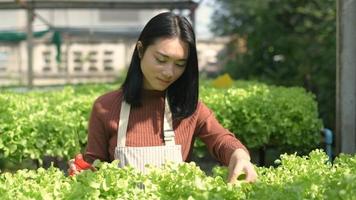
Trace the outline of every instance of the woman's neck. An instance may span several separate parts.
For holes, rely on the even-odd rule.
[[[142,97],[163,97],[165,96],[165,92],[167,91],[152,90],[146,89],[142,89],[141,93],[142,95]]]

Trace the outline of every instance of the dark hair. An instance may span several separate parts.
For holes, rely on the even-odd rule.
[[[139,37],[138,40],[142,42],[143,48],[143,54],[148,46],[153,44],[157,39],[164,38],[170,38],[177,37],[189,45],[189,54],[185,69],[182,75],[173,83],[167,88],[168,100],[174,119],[185,118],[193,114],[196,109],[198,100],[198,63],[195,36],[193,29],[189,21],[185,17],[169,12],[165,12],[155,16],[146,24]],[[135,47],[126,78],[122,86],[123,92],[124,100],[133,106],[141,106],[141,92],[143,85],[143,75],[140,64],[139,52]]]

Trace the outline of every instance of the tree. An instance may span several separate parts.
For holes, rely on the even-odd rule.
[[[239,0],[216,0],[217,5],[213,16],[212,31],[217,35],[230,36],[231,41],[221,56],[224,61],[224,72],[228,72],[235,79],[257,80],[271,84],[290,86],[302,86],[315,94],[319,105],[319,112],[324,121],[325,126],[334,129],[335,113],[336,43],[336,5],[334,0],[255,0],[251,1]]]

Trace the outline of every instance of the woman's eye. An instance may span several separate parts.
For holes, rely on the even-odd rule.
[[[176,63],[176,66],[181,67],[185,67],[186,64],[184,63]]]
[[[164,63],[166,61],[163,59],[156,58],[157,62],[162,63]]]

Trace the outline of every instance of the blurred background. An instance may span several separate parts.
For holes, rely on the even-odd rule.
[[[3,21],[0,26],[0,85],[44,85],[91,82],[105,82],[114,80],[124,72],[130,61],[132,52],[139,33],[147,21],[159,12],[170,10],[184,15],[190,19],[195,26],[200,64],[200,70],[204,70],[210,73],[216,73],[216,56],[228,40],[220,37],[214,37],[209,28],[214,2],[210,0],[202,1],[169,1],[165,0],[159,1],[63,1],[34,1],[33,5],[30,1],[12,1],[0,0],[0,17]],[[32,26],[33,38],[31,42],[31,53],[33,57],[30,65],[28,57],[28,40],[27,36],[30,23]],[[29,12],[33,12],[33,18],[29,20]],[[101,9],[95,9],[98,5]]]
[[[189,18],[195,26],[198,48],[199,68],[203,76],[213,77],[226,71],[235,79],[251,79],[279,85],[292,86],[302,86],[315,94],[320,105],[320,113],[328,127],[335,130],[335,102],[336,28],[335,24],[336,16],[335,0],[319,1],[286,1],[270,0],[242,1],[224,0],[168,1],[164,0],[138,1],[94,1],[56,1],[52,0],[42,1],[19,1],[0,0],[0,17],[2,21],[0,27],[0,85],[42,85],[113,81],[124,72],[129,63],[133,49],[139,33],[145,23],[154,15],[166,9],[181,13]],[[31,23],[32,25],[33,38],[29,47],[27,35]],[[32,11],[34,17],[28,19]],[[99,6],[103,9],[94,9]],[[29,60],[30,54],[34,57]],[[31,47],[31,53],[27,51]]]

